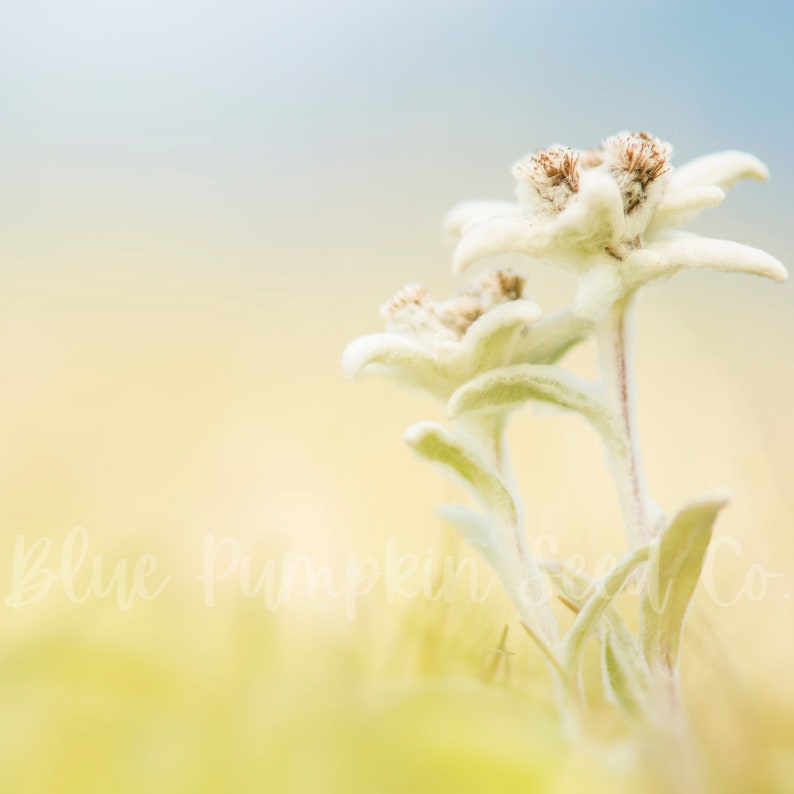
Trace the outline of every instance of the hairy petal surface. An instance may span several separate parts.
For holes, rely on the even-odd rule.
[[[411,387],[429,392],[444,400],[453,389],[446,371],[435,355],[422,345],[409,337],[394,333],[380,333],[363,336],[352,341],[343,353],[342,366],[348,379],[357,379],[370,374],[380,374]]]
[[[625,283],[620,274],[618,266],[610,264],[602,264],[590,269],[580,278],[573,306],[573,312],[579,317],[590,320],[597,320],[623,295],[626,287]]]
[[[551,238],[551,231],[549,222],[536,219],[530,220],[520,216],[514,217],[497,217],[468,225],[460,241],[453,252],[452,262],[453,272],[462,273],[476,261],[485,257],[497,254],[514,252],[523,254],[532,258],[541,258],[546,254]]]
[[[722,188],[710,185],[697,185],[669,192],[664,195],[655,210],[645,234],[648,239],[666,230],[682,226],[692,221],[704,210],[719,206],[725,200],[725,193]]]
[[[521,363],[552,364],[559,360],[569,349],[587,339],[593,328],[592,322],[576,315],[569,310],[565,310],[542,320],[520,336],[510,363],[517,364]]]
[[[445,240],[453,245],[459,239],[465,226],[469,224],[504,216],[519,216],[521,213],[519,205],[515,202],[499,201],[469,201],[457,205],[447,214],[442,222],[442,232]]]
[[[477,319],[468,329],[451,362],[451,367],[460,371],[465,371],[467,377],[486,370],[506,364],[511,360],[522,333],[526,331],[531,335],[534,331],[527,326],[541,318],[542,310],[535,304],[526,300],[515,300],[497,306]]]
[[[667,236],[654,242],[628,257],[625,264],[630,278],[638,284],[658,278],[665,278],[685,269],[710,269],[732,273],[741,273],[762,276],[781,282],[789,277],[786,268],[774,257],[760,249],[734,242],[679,232]]]
[[[675,191],[695,186],[711,185],[727,190],[743,179],[768,180],[769,174],[767,166],[753,155],[740,151],[730,150],[700,157],[688,162],[674,170],[669,176],[669,187]]]

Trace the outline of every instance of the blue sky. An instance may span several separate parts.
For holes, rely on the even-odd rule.
[[[398,246],[411,239],[420,247],[434,243],[439,215],[459,198],[509,195],[508,165],[526,151],[557,141],[585,147],[621,128],[646,128],[674,143],[680,160],[722,148],[750,149],[770,165],[774,178],[768,186],[744,186],[703,229],[718,234],[730,230],[785,259],[793,243],[788,221],[794,169],[788,146],[792,136],[792,69],[789,43],[794,15],[789,5],[727,2],[396,2],[185,2],[165,1],[57,3],[33,0],[7,11],[0,37],[0,65],[4,78],[0,144],[3,150],[5,246],[13,255],[37,238],[60,240],[54,229],[67,218],[71,234],[90,237],[100,225],[111,245],[120,226],[139,240],[166,235],[200,238],[203,251],[232,251],[225,268],[260,267],[269,247],[282,252],[307,224],[332,247],[357,248],[362,227]],[[294,254],[307,259],[312,253],[304,244]]]

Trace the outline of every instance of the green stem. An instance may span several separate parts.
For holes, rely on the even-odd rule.
[[[490,416],[474,417],[462,423],[468,436],[476,439],[500,474],[515,506],[516,520],[509,526],[503,526],[501,536],[502,553],[496,571],[506,591],[516,607],[522,622],[535,638],[546,656],[558,657],[560,641],[559,627],[550,604],[550,597],[540,572],[528,549],[524,527],[524,510],[510,460],[505,439],[506,418],[504,414],[495,414]]]
[[[614,304],[603,318],[595,324],[604,399],[617,424],[617,438],[605,441],[609,467],[617,489],[623,515],[627,540],[631,549],[647,544],[659,533],[659,510],[649,497],[638,442],[635,411],[635,393],[631,341],[631,308],[634,297],[630,294]]]

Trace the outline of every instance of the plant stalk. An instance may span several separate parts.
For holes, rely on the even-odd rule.
[[[609,468],[618,492],[629,548],[635,548],[647,544],[658,534],[660,509],[649,498],[638,441],[635,410],[635,389],[631,341],[632,337],[631,312],[634,295],[629,294],[611,306],[605,316],[596,323],[596,334],[603,393],[606,404],[616,421],[617,439],[605,442]]]

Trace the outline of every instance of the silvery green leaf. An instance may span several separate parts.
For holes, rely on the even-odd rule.
[[[384,374],[394,380],[419,389],[427,391],[443,399],[447,397],[454,387],[450,384],[447,372],[436,356],[425,347],[411,338],[404,335],[393,333],[381,333],[363,336],[351,342],[343,353],[342,368],[349,379],[356,379],[368,374]]]
[[[650,680],[648,670],[637,650],[635,642],[627,647],[609,627],[605,627],[602,632],[601,648],[602,676],[605,693],[610,701],[621,707],[632,716],[640,716],[647,707],[650,691]]]
[[[498,305],[477,319],[467,330],[450,364],[452,371],[464,376],[459,382],[476,374],[508,363],[512,358],[520,337],[530,324],[536,322],[542,314],[541,309],[529,300],[515,300]],[[533,334],[531,328],[528,333]]]
[[[448,415],[453,418],[466,414],[484,414],[514,410],[522,406],[530,400],[550,404],[582,414],[601,432],[610,438],[614,435],[614,423],[597,390],[594,386],[573,374],[553,365],[519,364],[492,370],[482,374],[462,386],[454,392],[447,406]]]
[[[518,215],[521,210],[516,202],[496,201],[469,201],[457,205],[446,215],[442,223],[442,232],[445,239],[452,243],[458,242],[464,227],[468,224],[503,216]]]
[[[682,232],[678,232],[656,240],[625,259],[626,270],[636,269],[629,277],[639,283],[658,278],[666,278],[683,269],[709,269],[763,276],[779,281],[785,281],[788,275],[784,266],[772,256],[761,250],[735,242],[703,237]]]
[[[486,516],[462,505],[452,504],[445,504],[438,507],[438,513],[446,520],[455,525],[460,535],[474,548],[495,568],[498,563],[499,556],[498,537],[490,519]]]
[[[714,186],[727,190],[741,180],[750,178],[765,182],[769,175],[767,167],[753,155],[738,151],[726,151],[697,158],[673,170],[669,177],[669,188],[674,191],[690,187],[707,185]]]
[[[622,617],[613,604],[609,603],[603,613],[603,630],[609,634],[609,657],[604,657],[602,661],[612,668],[617,668],[615,672],[602,667],[602,673],[614,679],[618,675],[630,678],[633,682],[631,689],[639,695],[648,691],[650,687],[649,671],[640,652],[635,638]],[[540,567],[548,574],[552,582],[560,591],[566,602],[580,612],[596,588],[596,583],[588,576],[581,571],[572,569],[555,560],[547,560],[540,563]],[[605,681],[605,687],[614,694],[615,698],[623,701],[624,708],[630,708],[627,701],[631,700],[628,693],[624,695],[620,690],[621,684],[617,680],[608,686]],[[602,654],[606,653],[602,644]]]
[[[597,587],[596,583],[588,576],[581,571],[572,569],[555,560],[545,560],[539,563],[539,567],[547,573],[550,579],[560,592],[564,599],[575,607],[576,611],[580,612]],[[604,617],[622,647],[634,648],[634,655],[638,656],[635,638],[619,613],[610,603],[604,613]]]
[[[563,657],[564,664],[573,674],[577,671],[585,643],[591,634],[598,630],[599,622],[614,599],[621,593],[629,578],[638,566],[648,558],[650,546],[643,546],[633,550],[623,557],[606,576],[602,578],[578,614],[566,636]]]
[[[450,431],[438,423],[424,421],[411,426],[405,433],[405,441],[419,457],[435,466],[452,479],[464,485],[491,514],[508,523],[515,524],[517,517],[517,510],[509,491],[496,469],[486,462],[476,449],[464,438]]]
[[[690,222],[695,218],[705,209],[717,207],[724,201],[725,193],[721,188],[713,185],[697,185],[666,193],[655,209],[645,236],[650,237],[665,230],[682,226]]]
[[[593,323],[566,310],[542,320],[531,328],[524,331],[518,340],[512,359],[509,363],[517,364],[521,363],[552,364],[559,360],[568,350],[586,339],[592,331]]]
[[[653,545],[645,592],[640,603],[640,635],[644,655],[650,667],[674,671],[676,666],[684,621],[701,572],[703,561],[711,538],[713,524],[719,511],[728,503],[730,497],[725,493],[718,493],[689,504],[677,514]]]

